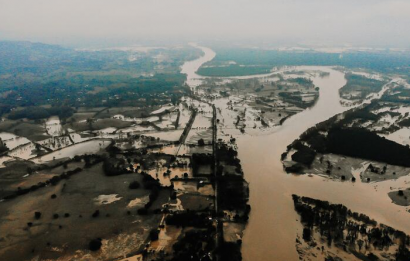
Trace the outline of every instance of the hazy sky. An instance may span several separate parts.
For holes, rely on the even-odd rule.
[[[137,42],[148,40],[171,40],[192,41],[204,40],[233,41],[261,41],[284,44],[324,44],[331,45],[350,44],[364,46],[387,46],[410,47],[410,0],[0,0],[0,39],[38,41],[63,44],[103,42],[119,43],[131,40]]]

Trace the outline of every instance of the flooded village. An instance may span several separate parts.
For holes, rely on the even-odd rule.
[[[234,138],[227,139],[219,137],[217,109],[214,105],[191,93],[189,89],[183,91],[177,101],[161,94],[155,97],[161,105],[138,107],[78,107],[67,117],[52,116],[43,120],[33,120],[17,117],[26,112],[13,111],[2,120],[0,137],[2,150],[0,174],[1,178],[0,225],[1,229],[0,256],[5,260],[215,260],[241,260],[241,241],[250,210],[248,203],[249,189],[242,170]]]
[[[216,54],[211,49],[193,45],[202,54],[196,59],[188,59],[181,64],[181,73],[185,75],[183,86],[174,87],[169,91],[142,95],[130,91],[103,98],[99,106],[75,106],[63,109],[67,115],[49,106],[36,107],[35,111],[23,108],[14,109],[3,115],[0,127],[0,257],[6,260],[110,260],[114,261],[197,260],[409,260],[409,218],[410,195],[409,180],[410,135],[409,128],[408,82],[400,76],[328,66],[286,66],[274,67],[266,73],[235,76],[208,76],[198,74],[200,67],[211,68]],[[117,103],[123,99],[126,106],[102,106],[108,102]],[[26,116],[31,113],[48,115],[35,119]],[[126,101],[123,96],[139,97]]]
[[[5,258],[16,258],[17,251],[20,259],[99,260],[125,258],[151,260],[187,260],[193,255],[202,260],[234,255],[239,260],[242,235],[249,214],[248,189],[236,150],[235,139],[223,140],[217,136],[216,108],[208,103],[189,97],[184,97],[179,104],[141,110],[135,108],[80,110],[63,123],[55,116],[42,123],[17,122],[16,129],[22,124],[30,124],[39,131],[24,137],[5,132],[0,134],[4,148],[1,171],[2,179],[1,201],[2,225],[1,256]],[[147,113],[147,117],[129,117],[139,113]],[[5,120],[1,124],[12,124]]]

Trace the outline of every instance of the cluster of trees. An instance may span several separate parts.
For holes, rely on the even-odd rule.
[[[329,130],[326,142],[326,151],[332,153],[371,160],[384,162],[389,164],[410,167],[410,149],[407,147],[381,137],[375,133],[363,129],[337,128]]]
[[[287,82],[296,83],[303,86],[310,87],[314,87],[313,81],[310,79],[302,77],[298,77],[296,78],[290,78],[286,80]]]
[[[345,77],[347,81],[346,85],[342,87],[339,91],[342,94],[346,94],[349,92],[354,91],[358,91],[362,92],[360,98],[364,98],[369,94],[373,92],[378,92],[382,89],[383,85],[387,82],[373,79],[360,75],[348,73],[345,76]]]
[[[300,142],[296,142],[294,145],[294,149],[298,150],[292,155],[292,160],[299,163],[309,166],[310,166],[315,158],[316,154],[316,152],[312,149],[308,147]]]
[[[213,60],[204,65],[216,65],[225,64],[230,61],[234,61],[237,63],[236,67],[244,67],[242,71],[238,72],[230,70],[221,71],[225,73],[220,75],[217,73],[224,69],[217,66],[213,67],[209,66],[200,68],[198,72],[202,75],[208,76],[232,76],[246,74],[256,74],[265,73],[267,68],[271,69],[272,67],[281,66],[315,65],[328,66],[341,66],[351,68],[365,68],[381,72],[396,72],[409,74],[408,67],[410,63],[410,55],[399,52],[390,52],[389,50],[377,52],[344,52],[342,59],[339,53],[331,53],[311,51],[300,52],[272,50],[267,50],[244,48],[227,48],[221,47],[215,49],[218,54]],[[253,65],[259,65],[254,67],[253,71],[251,71]]]
[[[230,165],[240,165],[240,160],[237,158],[238,154],[236,150],[224,143],[221,143],[221,142],[217,144],[217,148],[216,155],[218,161],[222,161],[225,162]]]
[[[217,198],[220,209],[235,211],[242,214],[235,217],[238,222],[246,222],[250,211],[250,207],[247,203],[249,198],[249,190],[248,185],[244,179],[240,161],[237,157],[237,151],[225,143],[219,142],[217,146],[216,154],[217,162],[216,178],[218,183],[218,198]],[[221,163],[237,167],[236,168],[236,172],[242,175],[223,175],[223,167]]]
[[[410,118],[405,118],[407,119],[402,120],[399,122],[397,123],[402,127],[410,127]]]
[[[193,153],[191,159],[191,163],[194,177],[196,175],[198,175],[198,171],[201,165],[210,165],[214,163],[214,160],[212,155],[208,154],[198,153]]]
[[[186,231],[182,238],[177,241],[173,246],[174,253],[173,254],[172,261],[208,261],[213,260],[211,255],[209,254],[214,252],[215,246],[215,241],[213,236],[215,233],[215,229],[211,226],[206,229],[197,230],[197,229]]]
[[[0,112],[7,112],[16,107],[33,107],[43,105],[51,105],[57,108],[61,106],[70,107],[99,107],[103,106],[112,107],[116,107],[135,106],[136,100],[141,107],[146,106],[161,105],[180,100],[181,96],[189,94],[189,90],[184,85],[185,76],[178,74],[159,74],[151,77],[144,77],[125,79],[106,80],[87,82],[80,81],[80,83],[73,82],[73,79],[58,79],[53,82],[45,83],[35,83],[14,87],[7,96],[7,98],[0,97],[0,102],[3,108]],[[98,92],[93,92],[94,87],[105,87]],[[43,117],[47,114],[43,109],[37,118]],[[18,113],[15,117],[21,117]],[[123,87],[118,88],[119,84]],[[90,87],[83,87],[85,85]]]
[[[143,177],[142,181],[144,189],[150,190],[149,199],[149,200],[144,206],[144,207],[137,210],[137,214],[144,215],[148,214],[149,209],[152,205],[154,201],[158,198],[161,188],[160,184],[158,180],[153,178],[152,176],[145,172],[141,172],[141,175],[143,175]]]
[[[404,103],[408,104],[410,103],[410,99],[403,99],[403,97],[410,97],[410,90],[405,87],[398,87],[394,89],[394,93],[389,93],[389,95],[383,95],[381,99],[383,101],[397,103]],[[410,73],[408,73],[409,78],[410,77]],[[409,82],[410,84],[410,81],[408,81]]]
[[[296,195],[292,195],[294,203],[295,209],[301,217],[301,221],[304,225],[303,236],[304,240],[311,241],[314,231],[318,231],[322,237],[326,237],[329,248],[332,244],[343,246],[345,251],[349,248],[353,253],[357,249],[360,251],[363,247],[368,250],[372,247],[382,250],[393,245],[395,241],[399,240],[399,249],[396,256],[405,256],[409,257],[407,248],[410,243],[410,237],[399,231],[384,225],[377,226],[377,222],[369,218],[368,216],[351,211],[341,204],[331,204],[328,202],[305,197],[300,197]],[[409,259],[397,259],[395,260],[407,260]]]
[[[12,199],[18,196],[23,195],[49,185],[57,185],[61,180],[68,179],[73,175],[79,173],[84,169],[80,168],[75,169],[66,171],[43,182],[40,182],[37,184],[27,188],[23,188],[19,187],[17,191],[5,196],[4,199]],[[51,164],[37,165],[34,167],[27,167],[27,173],[32,173],[35,171],[40,171],[46,169],[51,169],[55,168],[59,166],[64,166],[64,169],[66,169],[69,163],[73,161],[79,162],[84,159],[85,163],[84,168],[88,168],[101,162],[104,158],[100,155],[83,155],[79,156],[77,155],[72,159],[64,161],[60,161],[55,164]],[[10,166],[11,168],[14,166]]]
[[[249,214],[251,209],[248,203],[249,193],[248,185],[243,177],[243,173],[237,151],[223,142],[218,142],[216,152],[217,164],[216,177],[218,184],[218,205],[220,210],[225,210],[236,211],[237,213],[234,218],[235,222],[248,222]],[[241,245],[242,241],[240,239],[236,242],[225,242],[223,239],[223,235],[221,235],[221,242],[215,254],[222,260],[229,260],[238,261],[242,260],[241,249]],[[223,175],[224,164],[237,167],[235,172],[242,175]],[[235,143],[235,139],[231,138],[231,143]],[[220,228],[222,234],[224,229]]]
[[[220,205],[221,209],[244,211],[246,212],[249,207],[247,204],[249,195],[247,185],[242,176],[226,175],[218,177],[218,201]],[[247,220],[247,214],[243,218]]]
[[[15,110],[11,112],[8,116],[8,118],[12,120],[16,120],[26,118],[32,120],[45,119],[50,117],[51,116],[57,116],[61,118],[59,119],[65,119],[73,115],[74,111],[71,107],[64,106],[47,108],[36,106],[32,106],[34,107],[27,107],[20,110]]]
[[[39,183],[28,188],[23,188],[19,187],[17,191],[12,194],[5,196],[4,199],[12,199],[17,197],[28,193],[47,186],[50,185],[56,186],[61,180],[67,179],[73,175],[78,173],[82,171],[82,169],[80,168],[76,168],[76,169],[65,172],[64,171],[61,175],[55,176],[54,176],[50,179],[44,182],[39,182]]]
[[[219,255],[221,260],[240,261],[242,261],[241,248],[241,243],[227,242],[222,242],[217,250],[216,250],[218,255]]]
[[[166,219],[165,220],[167,225],[171,225],[179,227],[188,227],[205,228],[213,225],[211,220],[209,220],[209,215],[206,213],[199,213],[191,211],[187,210],[189,211],[180,212],[167,215]]]
[[[5,152],[9,151],[9,149],[5,143],[0,139],[0,154],[4,153]]]
[[[161,72],[157,71],[151,53],[134,61],[129,60],[129,53],[120,51],[77,52],[73,50],[51,45],[15,42],[0,42],[0,77],[3,73],[8,76],[3,78],[0,84],[2,91],[8,94],[0,97],[0,114],[9,112],[12,108],[44,105],[49,104],[59,107],[63,105],[69,107],[75,107],[84,106],[88,107],[109,106],[135,106],[135,100],[142,106],[175,102],[183,95],[189,94],[190,90],[184,84],[186,76],[179,72],[179,67],[183,62],[185,57],[191,57],[198,52],[193,47],[178,51],[172,50],[161,50],[173,55],[173,62],[163,63],[164,68]],[[135,77],[136,74],[153,74],[153,76],[143,77]],[[47,113],[43,111],[37,117],[43,117]],[[23,117],[16,115],[12,117]],[[94,90],[99,87],[98,91]]]
[[[362,122],[369,121],[377,122],[381,116],[373,114],[371,110],[376,108],[377,104],[373,103],[358,109],[353,109],[345,113],[343,119],[338,120],[336,116],[309,129],[301,135],[299,139],[294,141],[288,148],[288,151],[293,148],[299,151],[292,156],[293,160],[303,165],[298,165],[298,169],[304,165],[309,166],[313,160],[316,153],[331,153],[377,161],[389,164],[410,167],[410,149],[407,147],[384,138],[371,131],[358,127],[345,127],[356,121]],[[282,160],[286,157],[287,153],[283,153]],[[328,135],[322,135],[323,131]]]
[[[235,64],[233,64],[228,66],[206,67],[200,67],[197,74],[215,77],[236,76],[249,75],[258,74],[269,73],[273,67],[264,65],[258,66],[243,66]]]
[[[110,157],[112,158],[105,158],[103,162],[103,168],[105,175],[110,176],[116,176],[121,175],[126,173],[130,173],[132,171],[127,169],[128,165],[127,165],[125,160],[124,159],[120,159],[114,158]]]
[[[316,103],[316,99],[308,100],[310,101],[303,101],[301,94],[303,94],[300,92],[280,92],[279,95],[283,100],[298,107],[303,108],[307,108],[315,104]],[[317,95],[316,95],[316,98],[320,97]]]

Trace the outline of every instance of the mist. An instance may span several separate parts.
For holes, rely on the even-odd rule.
[[[0,40],[25,40],[76,46],[97,45],[121,45],[137,43],[180,43],[190,41],[206,41],[255,44],[288,45],[314,45],[337,46],[345,45],[379,47],[408,47],[410,43],[410,2],[401,0],[285,0],[171,0],[23,0],[0,0]]]

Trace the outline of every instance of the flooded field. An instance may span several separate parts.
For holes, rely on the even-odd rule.
[[[94,140],[87,141],[70,146],[53,152],[45,155],[38,158],[33,159],[34,162],[39,163],[50,161],[54,159],[71,158],[77,155],[92,154],[97,152],[105,148],[111,144],[111,140],[97,139],[92,139]]]
[[[24,137],[20,137],[15,135],[11,133],[2,132],[1,134],[0,132],[0,138],[9,149],[11,150],[17,147],[25,144],[30,143],[30,142],[31,141]]]

